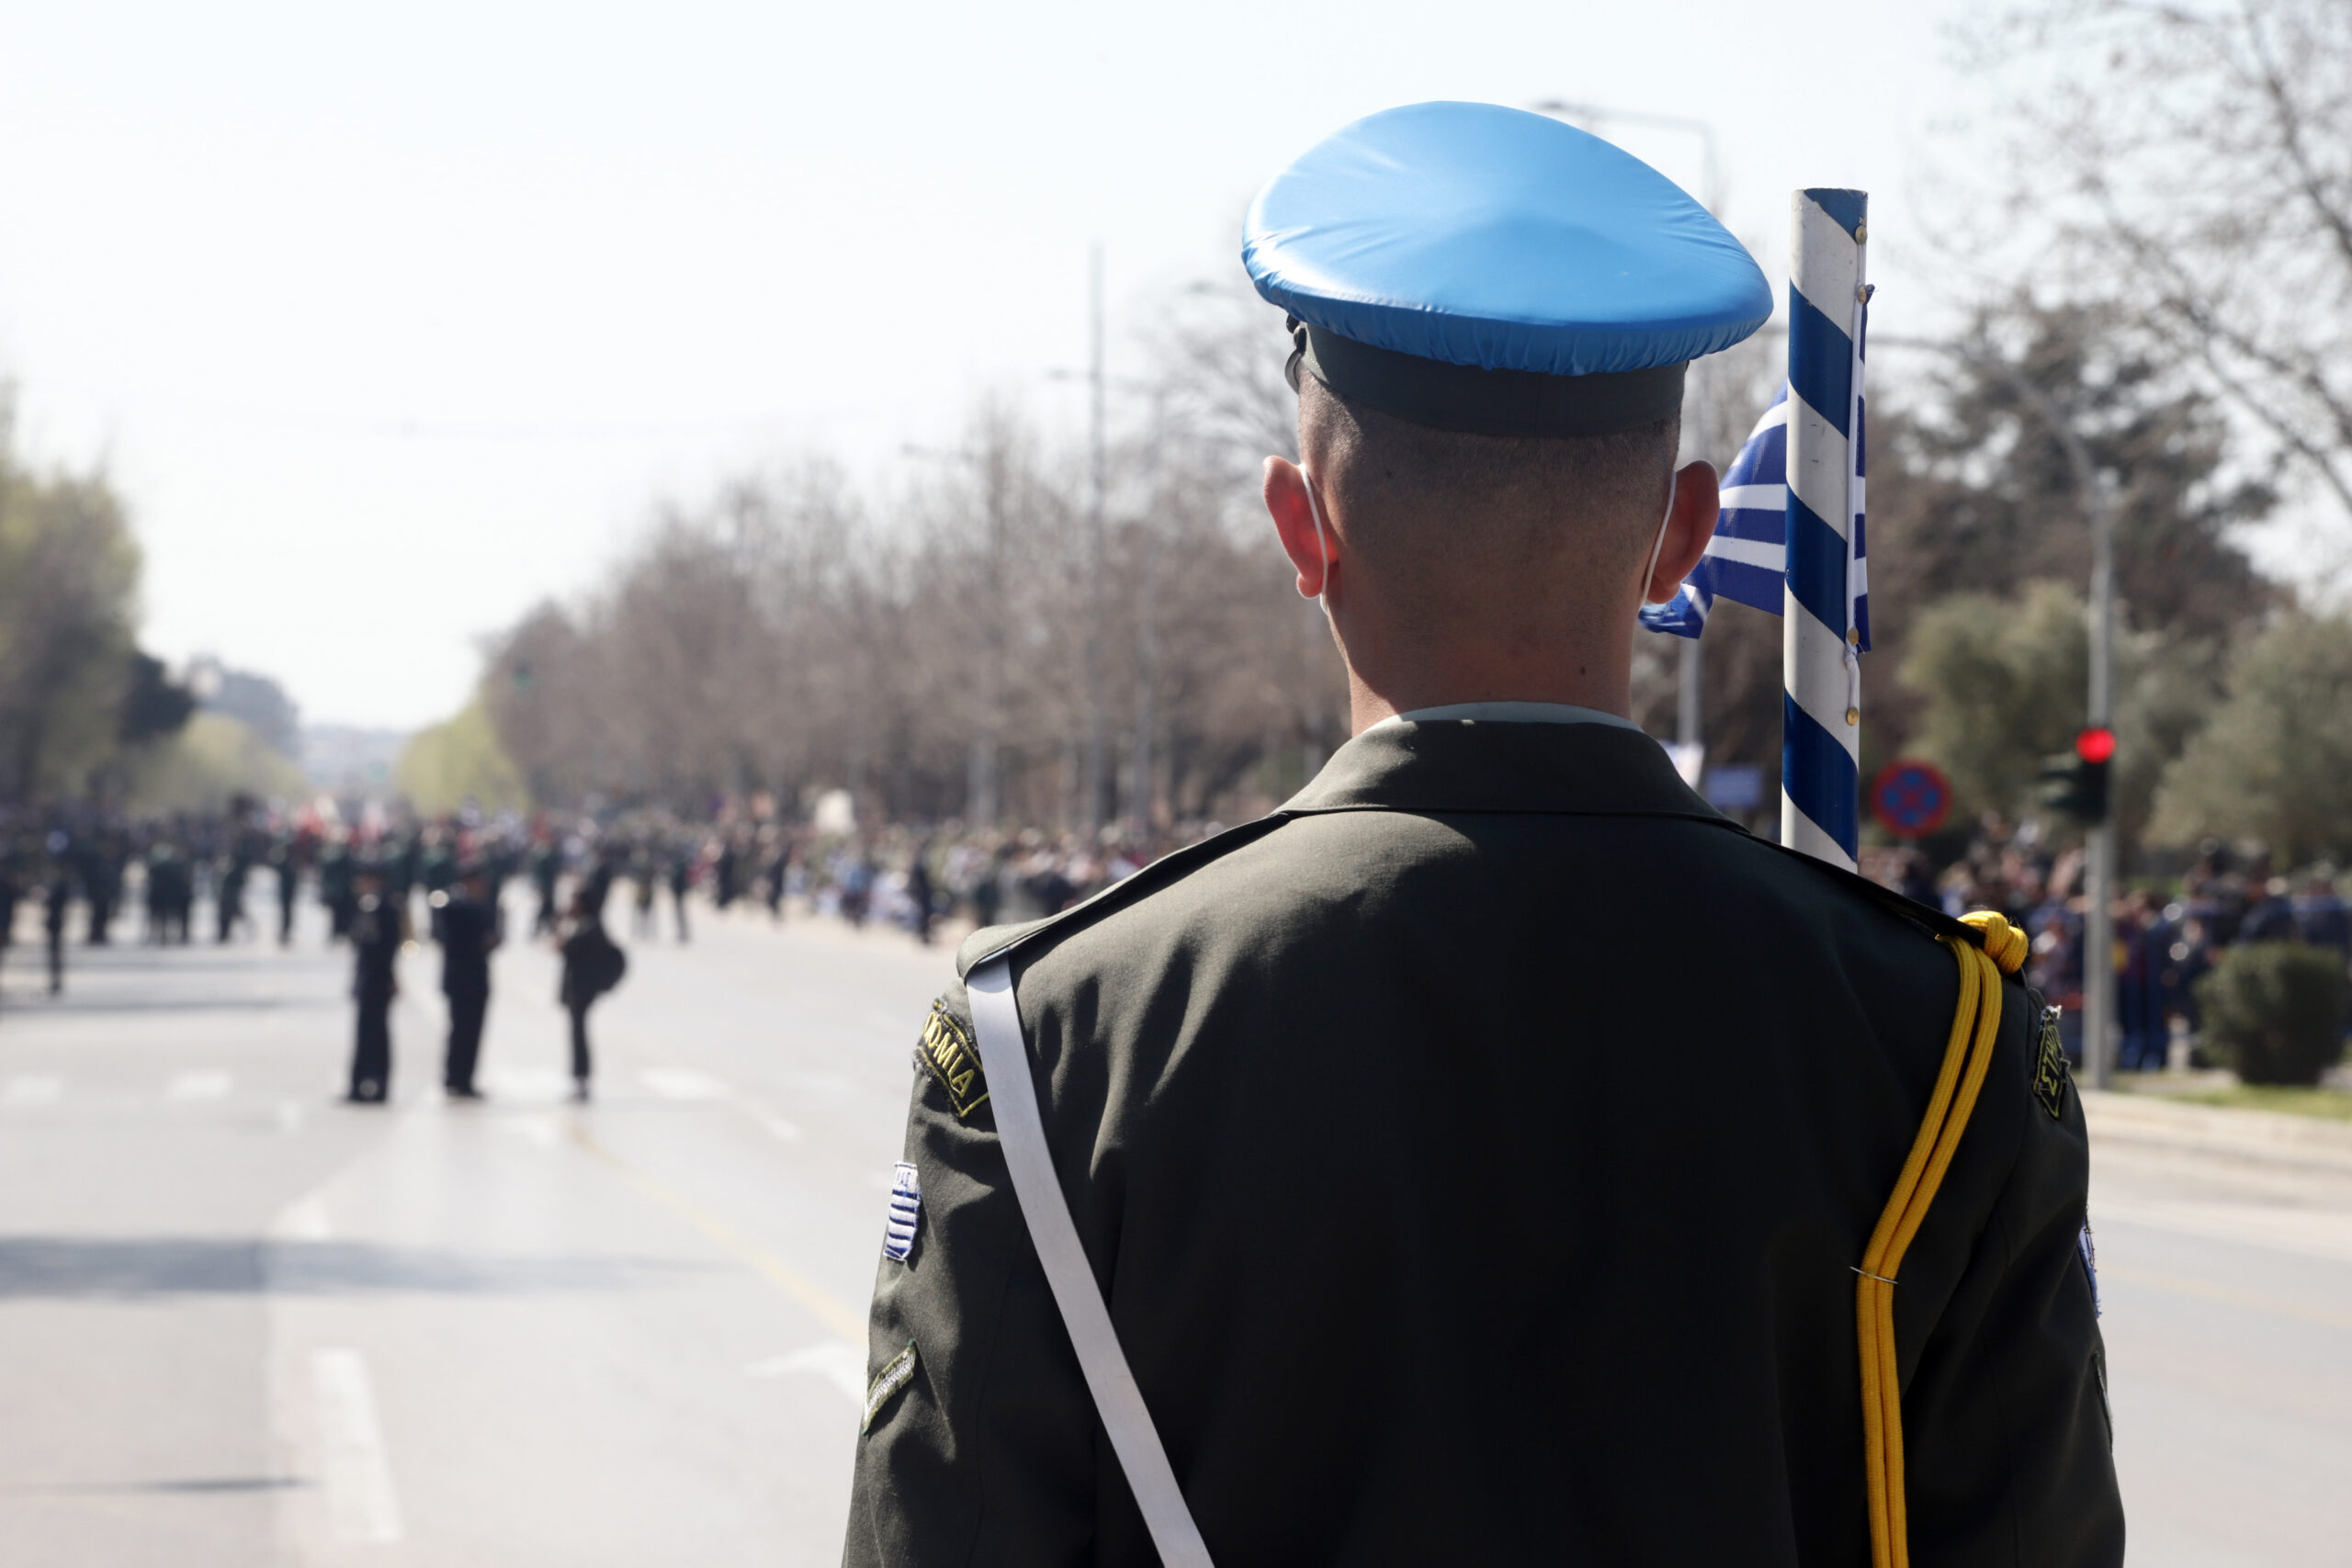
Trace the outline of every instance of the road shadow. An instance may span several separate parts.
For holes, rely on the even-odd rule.
[[[36,995],[30,1002],[10,998],[11,1009],[57,1015],[107,1013],[316,1010],[349,1008],[349,1002],[334,997],[222,997],[219,996],[142,998],[77,995],[70,987],[66,993],[55,998]]]
[[[135,1299],[170,1295],[428,1293],[433,1294],[517,1294],[627,1291],[662,1285],[704,1270],[698,1265],[627,1258],[506,1256],[347,1241],[262,1242],[223,1238],[0,1237],[0,1299]]]

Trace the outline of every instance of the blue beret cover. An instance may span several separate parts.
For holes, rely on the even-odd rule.
[[[1752,257],[1702,207],[1658,172],[1603,140],[1544,116],[1492,105],[1437,101],[1384,111],[1353,123],[1310,149],[1260,193],[1245,219],[1243,261],[1261,295],[1304,321],[1374,347],[1456,365],[1571,376],[1627,371],[1683,363],[1743,341],[1770,318],[1772,293]]]

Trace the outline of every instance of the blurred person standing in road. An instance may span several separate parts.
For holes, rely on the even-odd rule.
[[[73,887],[71,874],[62,857],[51,865],[45,891],[44,923],[47,949],[49,995],[62,995],[65,981],[64,941]]]
[[[13,946],[15,919],[22,890],[19,869],[14,847],[8,843],[4,831],[0,831],[0,962],[4,962]]]
[[[920,945],[930,946],[936,915],[933,905],[934,890],[928,863],[929,841],[919,841],[910,852],[905,877],[905,892],[910,904],[910,919],[912,931]]]
[[[503,942],[503,915],[490,897],[488,871],[478,860],[461,863],[453,887],[432,895],[433,931],[443,953],[441,984],[449,1012],[449,1032],[445,1057],[444,1088],[449,1099],[469,1100],[481,1098],[474,1082],[491,992],[491,955]]]
[[[291,944],[300,882],[301,865],[299,839],[290,832],[280,838],[271,852],[271,863],[276,878],[276,893],[278,914],[277,940],[282,948]]]
[[[684,944],[689,939],[686,897],[692,880],[694,861],[691,850],[684,844],[673,844],[670,853],[668,884],[673,898],[678,942]]]
[[[537,900],[533,929],[534,937],[552,934],[558,927],[560,912],[557,894],[558,882],[562,869],[562,850],[554,834],[542,825],[535,840],[529,858],[530,877]]]
[[[587,1028],[587,1013],[596,999],[617,986],[626,972],[626,955],[605,931],[602,919],[607,884],[591,876],[576,890],[558,942],[561,964],[558,998],[570,1017],[571,1071],[574,1082],[573,1100],[583,1103],[590,1099],[593,1061]]]
[[[655,935],[656,873],[650,852],[640,844],[631,854],[628,863],[632,892],[631,934],[635,940],[651,940]]]
[[[346,836],[339,833],[328,841],[319,861],[317,886],[318,897],[329,913],[330,942],[348,937],[356,904],[354,861],[351,845]]]
[[[371,861],[353,865],[353,899],[348,931],[355,953],[353,995],[356,1005],[356,1030],[346,1100],[356,1104],[380,1104],[388,1101],[392,1061],[388,1014],[398,993],[398,955],[410,936],[406,912],[390,896],[385,870]]]
[[[237,846],[216,864],[215,884],[216,915],[216,942],[224,946],[232,940],[236,927],[246,919],[244,897],[251,865],[242,847]]]
[[[1489,105],[1426,104],[1370,117],[1311,150],[1252,205],[1243,251],[1261,292],[1291,313],[1301,460],[1268,459],[1262,494],[1302,594],[1319,599],[1348,670],[1353,737],[1272,816],[1163,859],[1058,918],[976,933],[918,1035],[910,1124],[883,1230],[845,1564],[1613,1563],[1768,1568],[1904,1562],[2036,1568],[2114,1568],[2123,1541],[2084,1224],[2088,1168],[2082,1110],[2018,968],[2027,939],[1994,915],[1966,925],[1815,860],[1752,839],[1682,784],[1664,750],[1628,719],[1636,610],[1671,599],[1715,534],[1719,489],[1705,462],[1676,467],[1686,362],[1747,338],[1771,313],[1771,289],[1735,239],[1662,175],[1562,122]]]

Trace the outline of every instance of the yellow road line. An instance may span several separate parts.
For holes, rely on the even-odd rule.
[[[863,1347],[867,1337],[865,1317],[852,1311],[739,1231],[596,1142],[584,1128],[574,1122],[571,1129],[573,1139],[586,1152],[611,1167],[626,1180],[741,1261],[854,1346]]]
[[[2180,1276],[2100,1265],[2101,1280],[2113,1280],[2177,1294],[2199,1298],[2352,1333],[2352,1314],[2327,1312],[2272,1296]]]

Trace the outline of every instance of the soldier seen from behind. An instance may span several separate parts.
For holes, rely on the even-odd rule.
[[[1773,314],[1772,290],[1733,236],[1656,170],[1566,123],[1495,106],[1440,102],[1373,115],[1308,152],[1251,206],[1243,256],[1260,292],[1289,317],[1299,458],[1266,461],[1262,497],[1301,594],[1318,600],[1349,674],[1352,739],[1272,815],[1170,855],[1056,917],[976,932],[916,1037],[910,1117],[882,1233],[845,1564],[1640,1564],[1668,1568],[1939,1564],[2115,1568],[2124,1545],[2086,1225],[2087,1134],[2047,1012],[2017,976],[2029,939],[1993,913],[1965,923],[1747,832],[1707,805],[1628,715],[1637,611],[1670,600],[1709,547],[1720,508],[1715,472],[1677,457],[1686,364],[1746,339]]]

